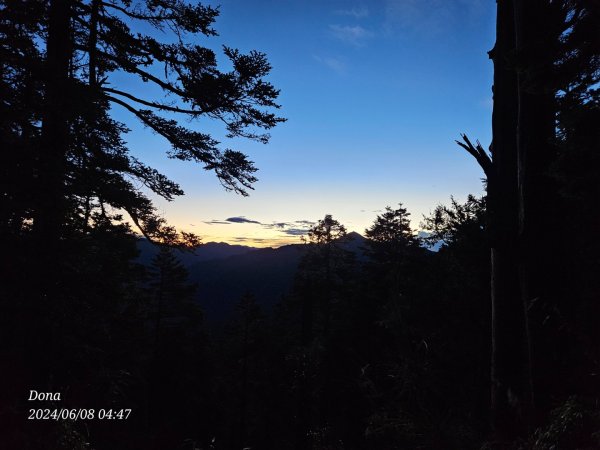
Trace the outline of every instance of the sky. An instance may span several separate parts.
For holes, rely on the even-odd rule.
[[[448,203],[451,195],[462,202],[469,193],[482,195],[482,172],[473,159],[453,142],[463,133],[487,147],[491,140],[492,66],[487,54],[494,44],[495,2],[480,0],[371,0],[367,2],[310,0],[223,0],[204,2],[221,10],[214,26],[219,36],[198,40],[200,44],[218,50],[222,44],[245,51],[256,50],[266,53],[273,70],[267,79],[281,91],[279,114],[288,120],[270,131],[271,141],[266,145],[242,139],[227,140],[221,126],[207,119],[191,125],[184,120],[181,124],[212,133],[226,147],[242,151],[256,164],[258,181],[247,198],[224,190],[214,175],[191,163],[166,159],[167,142],[138,126],[122,111],[115,110],[116,118],[128,123],[132,131],[125,137],[134,155],[180,184],[186,195],[169,202],[156,198],[157,209],[173,226],[198,234],[204,242],[216,241],[262,247],[298,243],[309,227],[329,213],[349,230],[363,234],[385,207],[401,203],[410,211],[414,230],[419,230],[421,220],[439,204]],[[219,60],[227,60],[219,50]]]

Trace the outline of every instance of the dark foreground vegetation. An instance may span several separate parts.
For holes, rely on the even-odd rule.
[[[222,148],[211,136],[183,127],[174,117],[222,121],[230,136],[268,142],[266,131],[284,120],[275,114],[278,91],[264,79],[271,70],[264,54],[223,48],[233,70],[220,72],[213,51],[185,42],[190,35],[212,37],[217,10],[173,0],[145,1],[0,1],[0,97],[1,137],[0,224],[2,259],[0,291],[0,447],[10,449],[416,449],[600,449],[600,239],[600,97],[600,5],[594,0],[498,0],[497,41],[490,55],[494,65],[493,142],[489,153],[465,136],[458,144],[472,155],[485,173],[486,196],[439,206],[422,222],[431,242],[444,241],[439,252],[430,251],[409,227],[409,213],[400,205],[386,208],[367,231],[360,251],[349,251],[344,226],[328,215],[311,229],[291,289],[268,311],[254,291],[241,296],[232,320],[216,328],[207,324],[178,253],[198,245],[197,236],[178,232],[158,216],[144,188],[169,200],[183,193],[178,185],[131,155],[123,139],[127,126],[112,119],[111,108],[121,108],[170,143],[169,157],[194,162],[215,173],[225,188],[245,195],[255,181],[253,164],[240,152]],[[138,231],[160,248],[147,265],[137,259]],[[120,91],[109,81],[117,74],[149,88]],[[69,419],[51,414],[62,409],[93,410],[94,418]],[[60,400],[28,401],[31,391],[60,393]],[[143,30],[169,30],[175,37],[165,44]],[[31,408],[49,410],[50,419],[28,420]]]

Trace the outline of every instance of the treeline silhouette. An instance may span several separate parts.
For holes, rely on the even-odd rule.
[[[169,143],[168,157],[194,162],[215,173],[225,188],[246,196],[256,179],[254,165],[242,153],[224,147],[209,135],[184,126],[179,119],[209,118],[223,123],[229,136],[268,142],[267,130],[286,120],[276,115],[278,90],[265,80],[271,70],[265,54],[223,48],[233,70],[221,72],[214,52],[194,42],[217,35],[212,27],[219,9],[175,0],[146,1],[6,0],[0,2],[1,231],[0,336],[1,355],[0,442],[7,449],[421,449],[591,449],[600,447],[599,369],[600,353],[600,243],[595,234],[600,227],[600,93],[600,5],[594,0],[498,0],[496,45],[489,53],[494,65],[493,141],[488,152],[465,136],[457,143],[474,157],[485,173],[485,195],[438,206],[420,225],[430,234],[423,242],[411,227],[407,209],[388,206],[366,231],[361,257],[348,249],[346,228],[329,214],[312,226],[292,287],[273,310],[265,310],[254,291],[240,297],[233,320],[218,329],[207,325],[178,253],[199,246],[199,237],[178,231],[157,214],[147,190],[169,201],[184,193],[178,185],[132,155],[125,141],[127,126],[110,116],[119,107]],[[94,419],[28,419],[31,409],[94,409]],[[148,265],[138,261],[138,232],[160,248]],[[61,400],[28,401],[30,391],[61,393]],[[114,411],[113,419],[99,419],[100,410]],[[426,245],[442,241],[439,252],[429,251]],[[135,88],[121,91],[119,77]],[[126,419],[116,413],[131,408]]]

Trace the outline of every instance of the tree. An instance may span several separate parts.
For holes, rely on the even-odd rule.
[[[0,99],[0,141],[5,149],[0,156],[1,160],[2,174],[0,183],[0,228],[1,234],[15,236],[27,230],[28,226],[26,218],[30,218],[33,200],[34,166],[34,148],[39,145],[39,129],[36,125],[40,119],[42,85],[40,77],[41,55],[33,36],[39,29],[43,5],[32,2],[12,2],[0,9]]]
[[[420,246],[420,240],[414,235],[410,225],[410,214],[400,203],[398,209],[393,209],[387,206],[384,213],[377,216],[372,226],[365,231],[367,239],[365,252],[369,259],[365,267],[369,274],[367,278],[373,283],[370,292],[373,298],[371,303],[402,303],[401,297],[408,294],[408,290],[413,290],[415,277],[417,277],[418,259],[421,255],[423,250]]]
[[[456,142],[474,157],[487,176],[487,226],[491,251],[491,275],[492,329],[491,403],[493,427],[501,439],[511,438],[514,434],[523,432],[532,408],[532,395],[529,341],[526,313],[520,288],[518,268],[519,191],[518,176],[518,141],[517,137],[519,104],[519,81],[515,68],[514,57],[516,46],[515,10],[513,0],[497,0],[496,42],[489,55],[494,65],[492,132],[491,156],[487,154],[479,143],[474,146],[464,134],[462,142]]]
[[[316,292],[321,292],[322,298],[320,307],[323,315],[323,334],[328,335],[330,326],[332,301],[335,295],[336,287],[339,286],[340,273],[343,269],[349,254],[339,246],[347,235],[346,228],[330,215],[326,215],[323,219],[318,221],[308,232],[309,251],[302,261],[301,265],[316,288]]]
[[[600,40],[597,30],[600,25],[600,4],[586,0],[553,2],[545,7],[552,14],[543,26],[553,25],[551,45],[541,43],[533,35],[523,42],[523,51],[538,52],[543,44],[551,48],[552,54],[543,53],[553,64],[542,73],[534,71],[541,66],[536,58],[524,74],[530,87],[527,98],[531,108],[540,108],[540,95],[552,93],[553,125],[550,140],[535,142],[528,147],[530,170],[525,178],[524,231],[529,232],[526,265],[533,342],[534,382],[537,404],[545,414],[555,408],[559,399],[567,404],[570,396],[577,395],[593,403],[599,394],[598,385],[589,375],[598,369],[599,316],[598,244],[585,238],[600,225],[600,214],[595,206],[600,198],[597,179],[600,168],[597,148],[600,141],[600,131],[597,125],[600,115]],[[533,13],[525,4],[522,15],[525,19]],[[573,380],[565,384],[565,377]],[[536,164],[531,162],[541,156]],[[576,233],[564,232],[577,229]]]
[[[188,277],[187,271],[177,259],[170,248],[162,247],[152,261],[149,272],[150,281],[149,286],[151,295],[155,297],[151,315],[154,320],[154,343],[155,359],[160,354],[162,329],[166,326],[176,326],[178,321],[194,319],[194,314],[190,314],[190,310],[195,310],[191,300],[197,286],[187,283]],[[170,319],[172,324],[164,323]]]
[[[171,147],[168,157],[202,164],[206,170],[213,170],[225,188],[245,195],[255,181],[255,167],[242,153],[230,149],[220,150],[220,143],[207,134],[181,126],[176,116],[195,120],[206,117],[223,122],[229,137],[243,137],[266,143],[270,136],[257,130],[271,128],[284,120],[268,110],[279,107],[275,102],[279,92],[263,79],[271,70],[264,54],[255,51],[245,54],[226,46],[223,51],[233,67],[228,73],[218,69],[214,51],[191,42],[198,36],[216,36],[212,25],[218,15],[217,9],[176,0],[137,2],[121,1],[52,1],[47,4],[31,0],[24,5],[6,4],[3,10],[6,24],[16,27],[31,51],[13,52],[4,64],[5,73],[11,75],[21,69],[33,77],[42,77],[42,104],[39,121],[29,120],[29,126],[40,133],[36,162],[36,201],[29,216],[22,218],[23,222],[32,220],[42,242],[55,241],[68,221],[70,207],[67,198],[98,210],[108,207],[127,212],[133,221],[147,237],[169,242],[183,242],[191,236],[177,236],[156,214],[150,201],[131,180],[137,180],[154,193],[168,200],[183,193],[177,185],[131,156],[121,137],[128,129],[110,118],[111,108],[123,108],[146,127],[166,139]],[[162,42],[155,37],[168,29],[175,38]],[[137,87],[122,89],[116,79],[117,75]],[[87,210],[81,213],[85,219],[91,217]],[[114,189],[108,189],[105,182],[110,182]]]
[[[228,136],[268,142],[266,131],[284,120],[276,115],[278,91],[264,79],[271,69],[264,54],[255,51],[245,54],[225,46],[222,51],[231,69],[223,69],[214,52],[202,46],[202,40],[217,34],[212,27],[219,10],[179,0],[116,1],[106,0],[5,0],[0,3],[0,138],[5,149],[1,156],[0,230],[7,249],[2,266],[7,281],[2,288],[2,309],[16,326],[12,327],[21,356],[10,358],[15,374],[24,373],[23,383],[45,389],[62,387],[71,382],[69,371],[78,365],[79,354],[69,353],[63,343],[74,341],[95,347],[93,328],[79,327],[106,310],[117,311],[125,305],[135,249],[132,225],[153,242],[170,246],[196,246],[200,240],[193,234],[179,232],[158,215],[150,195],[157,195],[169,201],[184,193],[177,184],[132,155],[124,137],[129,127],[113,118],[117,107],[168,142],[167,157],[198,163],[206,170],[214,172],[225,188],[246,196],[256,179],[254,165],[245,155],[220,143],[195,125],[182,125],[184,119],[196,124],[202,118],[222,123]],[[112,255],[101,245],[119,241],[119,250]],[[97,292],[85,291],[90,284],[106,288]],[[103,296],[114,284],[115,297]],[[100,262],[93,259],[99,252],[105,257]],[[121,267],[122,273],[114,273],[110,267]],[[139,323],[139,313],[131,322]]]
[[[21,195],[9,187],[2,197],[12,199],[8,206],[15,212],[4,217],[7,226],[32,243],[34,267],[26,267],[38,281],[31,308],[44,321],[48,314],[38,307],[55,308],[65,286],[71,283],[70,261],[80,251],[73,242],[90,239],[90,229],[121,224],[119,231],[129,232],[126,215],[148,239],[165,245],[196,246],[200,240],[191,233],[179,233],[158,215],[145,189],[169,201],[184,193],[177,184],[131,155],[123,137],[128,128],[111,117],[114,108],[123,108],[150,130],[165,138],[170,146],[168,157],[202,164],[206,170],[213,170],[226,188],[245,195],[255,181],[255,167],[242,153],[229,149],[221,150],[219,143],[208,134],[181,126],[175,116],[195,121],[205,116],[224,123],[229,136],[249,138],[267,143],[269,136],[256,130],[271,128],[283,120],[268,110],[277,108],[278,91],[262,78],[271,70],[264,54],[252,52],[246,55],[225,46],[223,51],[233,67],[228,73],[219,70],[214,52],[195,43],[185,42],[217,34],[212,27],[218,13],[216,9],[175,0],[136,2],[56,0],[46,2],[32,1],[3,3],[3,52],[9,56],[3,63],[4,83],[23,78],[24,93],[20,94],[14,89],[5,89],[7,100],[27,112],[10,119],[5,136],[21,145],[24,155],[13,159],[22,165],[19,170],[33,185]],[[161,42],[155,36],[169,29],[172,34],[171,42]],[[137,88],[121,89],[117,77],[127,78],[127,85]]]
[[[491,252],[491,272],[492,332],[491,401],[492,425],[501,439],[513,437],[515,433],[523,433],[532,407],[531,375],[527,321],[519,284],[518,263],[518,214],[519,208],[517,139],[518,113],[518,79],[514,67],[513,57],[515,50],[514,4],[511,0],[498,0],[497,5],[496,42],[489,55],[494,65],[492,129],[491,159],[478,144],[474,146],[465,138],[462,146],[475,156],[487,176],[487,222]]]
[[[370,325],[361,335],[364,359],[361,384],[368,399],[367,448],[391,448],[399,446],[409,448],[476,448],[487,428],[485,418],[488,408],[489,342],[485,339],[489,334],[489,250],[485,232],[485,199],[469,196],[463,204],[452,198],[450,205],[439,205],[420,227],[431,233],[431,242],[445,241],[437,253],[419,246],[420,239],[407,242],[413,235],[408,226],[408,212],[403,208],[383,212],[366,233],[378,238],[368,231],[396,229],[397,233],[382,233],[374,244],[367,240],[368,250],[375,244],[378,251],[366,261],[362,285],[366,299],[361,315],[369,320]],[[398,223],[404,223],[404,227],[392,227]]]
[[[149,265],[147,276],[148,312],[149,346],[153,348],[148,367],[149,393],[148,397],[151,432],[164,445],[171,445],[183,436],[198,432],[196,427],[192,425],[203,419],[201,402],[207,387],[202,385],[205,345],[202,327],[202,313],[193,296],[197,285],[189,283],[187,271],[169,247],[162,247]],[[182,397],[188,398],[184,404],[178,399]],[[168,410],[174,410],[169,414],[164,413]]]
[[[467,200],[461,204],[455,198],[451,197],[450,205],[438,205],[429,217],[424,217],[421,227],[431,234],[423,240],[431,244],[441,243],[439,254],[451,253],[452,257],[460,260],[460,265],[465,266],[465,272],[463,276],[474,279],[478,284],[485,278],[485,284],[489,286],[489,237],[487,231],[486,196],[478,198],[473,195],[468,195]],[[487,258],[481,258],[484,252]]]
[[[332,372],[334,327],[336,316],[334,309],[346,298],[344,294],[349,287],[348,277],[351,259],[349,253],[341,247],[347,236],[346,227],[329,215],[327,215],[308,230],[307,250],[300,262],[294,285],[294,293],[300,301],[300,314],[301,330],[299,354],[297,358],[298,386],[297,398],[298,406],[298,419],[296,425],[296,448],[301,449],[311,448],[316,440],[326,437],[332,418],[331,410],[335,408],[329,404],[335,389],[332,385]]]
[[[377,216],[373,225],[365,232],[372,255],[378,258],[382,258],[386,261],[398,256],[406,248],[418,245],[418,239],[414,236],[410,226],[409,212],[399,204],[399,208],[394,210],[387,205],[384,213]]]
[[[261,328],[262,314],[253,294],[247,291],[236,306],[238,317],[235,326],[236,337],[240,340],[238,342],[241,352],[241,367],[239,379],[240,390],[239,413],[239,422],[236,428],[237,443],[239,447],[244,448],[249,442],[248,412],[251,407],[249,399],[250,395],[250,377],[249,372],[253,369],[248,365],[251,365],[250,359],[256,351],[257,343],[256,343],[258,332]]]
[[[544,351],[540,333],[541,321],[536,310],[546,309],[556,296],[556,286],[547,275],[551,273],[558,274],[556,252],[549,252],[548,242],[554,239],[561,228],[557,181],[550,175],[557,162],[556,119],[561,117],[560,111],[561,97],[571,97],[571,89],[582,103],[588,103],[598,80],[598,65],[591,23],[597,23],[597,5],[587,1],[546,1],[497,0],[496,44],[490,54],[494,64],[494,108],[492,118],[493,137],[490,157],[479,144],[473,145],[463,134],[463,142],[457,143],[475,157],[487,176],[487,226],[491,249],[492,331],[492,422],[499,439],[510,439],[532,427],[534,413],[534,382],[547,378],[548,366],[544,364]]]

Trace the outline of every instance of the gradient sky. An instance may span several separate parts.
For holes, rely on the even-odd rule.
[[[265,145],[240,139],[226,140],[222,128],[207,119],[192,127],[212,133],[228,147],[244,151],[259,169],[258,182],[248,198],[224,191],[214,175],[192,164],[165,158],[166,142],[142,128],[115,107],[115,116],[130,125],[133,131],[126,137],[134,154],[179,183],[186,194],[170,203],[157,199],[158,210],[176,227],[199,234],[204,242],[219,241],[259,246],[276,246],[296,242],[311,223],[331,214],[351,231],[363,232],[385,206],[401,203],[411,212],[414,229],[438,203],[447,203],[451,194],[463,201],[469,193],[480,194],[482,173],[470,156],[453,142],[463,131],[487,147],[491,137],[491,100],[492,66],[486,53],[494,43],[495,2],[480,0],[383,0],[367,1],[224,0],[204,3],[221,7],[215,27],[220,36],[200,40],[202,44],[217,50],[222,43],[245,52],[254,49],[266,53],[273,68],[269,80],[280,90],[281,115],[289,120],[272,130],[270,143]]]

